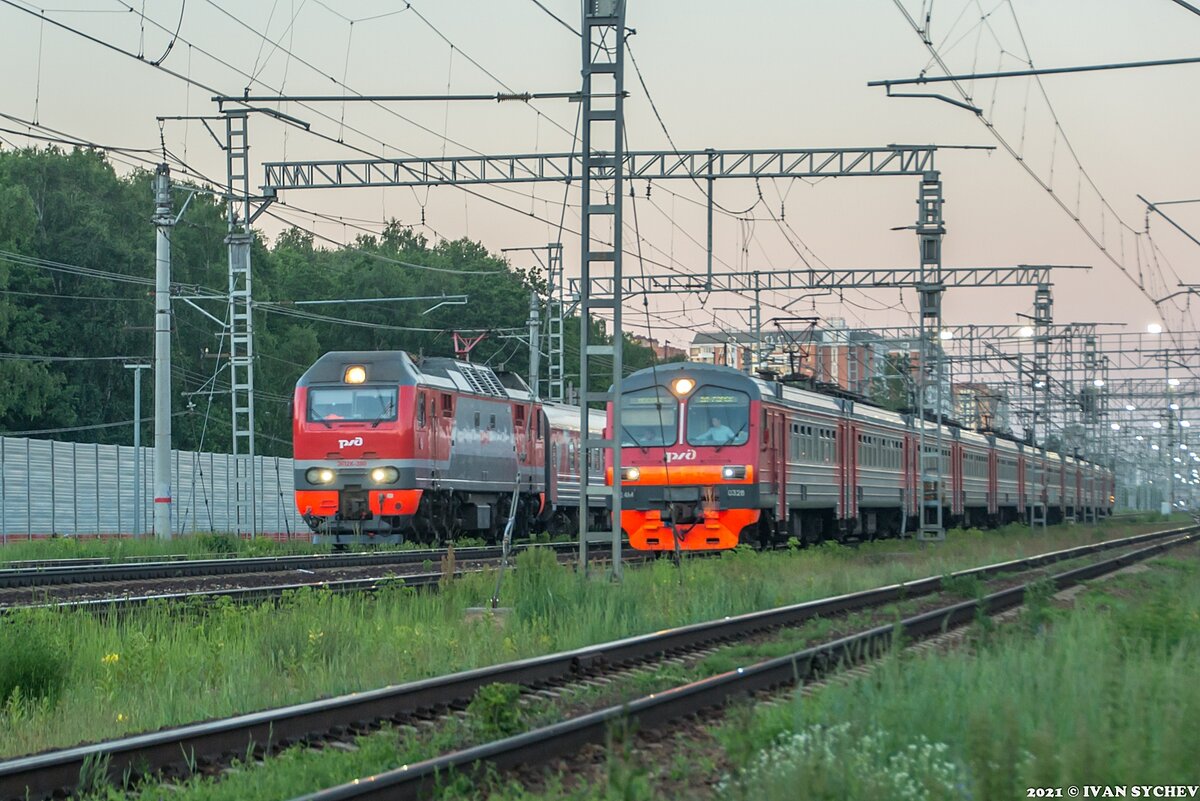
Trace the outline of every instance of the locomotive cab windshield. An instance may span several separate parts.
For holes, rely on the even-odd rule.
[[[397,391],[395,387],[356,386],[351,388],[343,387],[326,387],[312,386],[308,393],[308,420],[315,422],[337,421],[356,422],[378,422],[395,420],[397,413]]]
[[[678,418],[678,402],[672,394],[663,387],[652,386],[623,393],[623,406],[621,443],[623,447],[668,447],[675,444]]]
[[[700,446],[735,446],[745,444],[749,438],[750,398],[746,393],[717,386],[702,386],[687,399],[687,440],[689,445]]]

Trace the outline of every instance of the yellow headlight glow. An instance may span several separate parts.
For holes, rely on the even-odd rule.
[[[352,384],[360,384],[364,382],[366,377],[365,369],[363,366],[355,365],[347,368],[344,375],[345,383]]]
[[[695,382],[689,378],[679,378],[674,381],[672,385],[673,392],[677,395],[681,396],[686,395],[695,387]]]

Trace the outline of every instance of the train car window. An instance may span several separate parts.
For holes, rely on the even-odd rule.
[[[495,430],[497,426],[496,415],[491,413],[489,421],[489,430]]]
[[[652,447],[662,447],[674,445],[677,439],[678,403],[670,392],[662,387],[649,387],[623,393],[622,403],[621,446]]]
[[[442,416],[448,418],[453,417],[453,396],[448,393],[441,393],[441,406]]]
[[[473,425],[475,429],[479,429],[481,425],[481,418],[479,412],[475,412],[473,416]]]
[[[704,386],[694,392],[688,400],[687,441],[689,445],[744,445],[749,439],[750,401],[748,394],[739,391],[713,386]],[[766,423],[766,408],[761,411],[763,444],[769,442],[770,430]]]
[[[518,428],[523,428],[525,424],[525,408],[521,405],[516,405],[514,408],[514,425]]]
[[[368,422],[396,420],[397,392],[396,388],[359,386],[351,388],[312,387],[308,391],[308,412],[310,421],[361,421]]]
[[[417,426],[423,428],[426,424],[426,406],[425,393],[422,392],[417,394],[416,417]]]

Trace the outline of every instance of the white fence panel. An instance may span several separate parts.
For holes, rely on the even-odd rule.
[[[133,535],[138,519],[143,535],[153,531],[153,449],[142,448],[139,478],[134,476],[134,449],[130,447],[6,437],[0,437],[0,538],[91,535]],[[233,465],[231,455],[205,452],[172,451],[172,530],[177,534],[232,531],[235,525],[232,498]],[[300,520],[293,504],[293,460],[279,457],[256,457],[254,471],[258,488],[258,532],[271,535],[307,536],[307,526]],[[135,506],[134,485],[140,477],[141,496]]]

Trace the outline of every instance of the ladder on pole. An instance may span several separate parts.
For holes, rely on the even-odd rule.
[[[257,533],[257,484],[255,475],[253,305],[250,253],[251,244],[249,174],[248,111],[234,110],[225,113],[227,173],[228,178],[227,219],[229,327],[228,343],[231,397],[232,459],[232,482],[235,533],[239,536]]]
[[[582,222],[581,229],[580,350],[581,432],[579,539],[580,566],[586,571],[592,516],[592,498],[608,499],[609,532],[596,532],[611,540],[613,579],[621,579],[621,455],[619,445],[623,334],[621,316],[622,198],[624,151],[624,88],[625,0],[584,0],[582,19],[582,161],[581,174]],[[596,439],[589,434],[590,405],[612,402],[612,418],[604,436]],[[610,310],[613,322],[609,344],[593,344],[590,336],[593,311]],[[593,297],[593,272],[611,264],[612,293],[608,297]],[[603,476],[603,459],[597,471],[589,456],[607,451],[614,475],[611,486],[588,481],[598,472]],[[610,386],[603,391],[592,390],[594,378]]]

